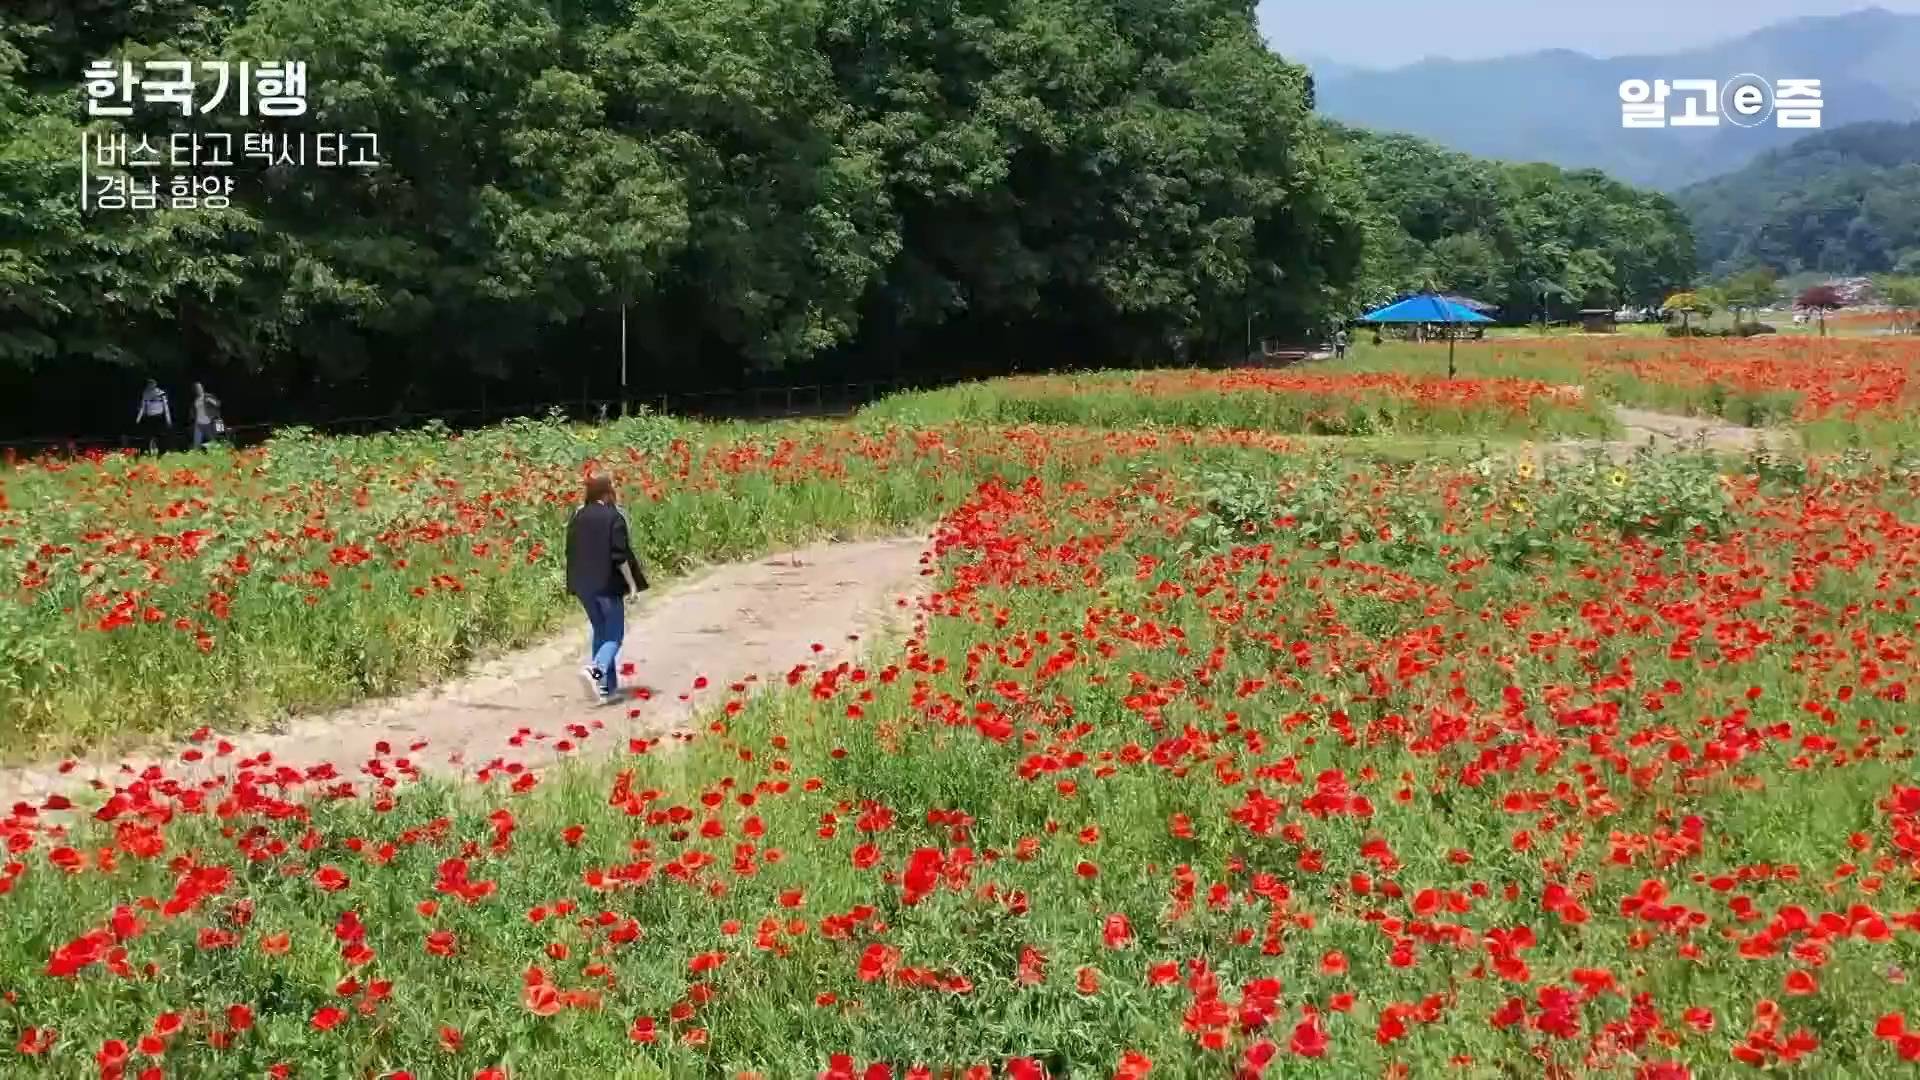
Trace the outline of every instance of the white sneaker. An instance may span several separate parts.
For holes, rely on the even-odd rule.
[[[601,701],[605,696],[601,688],[602,674],[590,665],[580,668],[579,677],[588,695],[589,699],[595,702]]]

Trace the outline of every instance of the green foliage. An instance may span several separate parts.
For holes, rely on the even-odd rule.
[[[1281,514],[1277,501],[1278,491],[1272,479],[1240,469],[1218,467],[1201,471],[1188,479],[1187,484],[1195,494],[1198,510],[1186,524],[1187,536],[1180,550],[1222,550],[1256,537],[1264,530],[1270,529]]]
[[[109,226],[83,217],[77,202],[82,129],[72,93],[37,92],[30,83],[32,46],[44,46],[44,38],[0,21],[0,365],[35,365],[63,355],[129,362],[144,354],[171,356],[206,337],[236,340],[271,331],[273,316],[240,294],[246,259],[237,252],[256,240],[257,222],[241,211],[167,212],[123,216]]]
[[[1722,536],[1734,525],[1736,510],[1722,477],[1721,461],[1709,454],[1642,454],[1622,466],[1599,459],[1561,464],[1537,472],[1532,462],[1483,457],[1471,467],[1482,480],[1468,489],[1467,499],[1485,525],[1472,539],[1497,560],[1517,566],[1534,559],[1578,561],[1588,552],[1586,536],[1597,526],[1621,537],[1669,541]],[[1284,472],[1215,465],[1191,471],[1181,482],[1194,496],[1181,551],[1217,551],[1268,541],[1278,532],[1302,547],[1332,552],[1361,541],[1373,544],[1380,560],[1397,564],[1417,557],[1418,538],[1429,537],[1436,525],[1431,505],[1357,486],[1349,464],[1323,453],[1307,469],[1292,461]],[[1805,483],[1805,466],[1775,460],[1762,475],[1774,483]],[[1413,468],[1428,471],[1437,466],[1430,462]]]
[[[1662,303],[1662,309],[1671,312],[1683,312],[1693,314],[1708,314],[1711,309],[1696,291],[1681,291],[1671,295]]]
[[[1750,323],[1737,323],[1730,327],[1715,329],[1692,328],[1686,325],[1665,327],[1666,337],[1727,338],[1741,338],[1773,334],[1777,332],[1777,328],[1768,324],[1752,322]]]
[[[1723,305],[1734,314],[1737,324],[1743,313],[1772,305],[1778,298],[1778,274],[1769,266],[1758,266],[1731,276],[1719,288],[1719,296]]]
[[[1598,526],[1624,536],[1670,541],[1723,536],[1735,520],[1735,508],[1723,482],[1720,461],[1711,454],[1659,454],[1643,451],[1625,467],[1598,458],[1552,468],[1537,475],[1529,462],[1514,471],[1496,459],[1483,460],[1477,468],[1490,481],[1475,490],[1474,497],[1496,529],[1485,542],[1498,559],[1516,565],[1535,558],[1562,560],[1578,558],[1585,549],[1580,537],[1583,529]]]
[[[625,306],[634,354],[656,368],[699,369],[716,377],[849,353],[898,358],[973,350],[1054,355],[1057,335],[1073,327],[1086,353],[1105,358],[1182,358],[1239,342],[1250,305],[1276,326],[1318,326],[1359,271],[1363,195],[1312,119],[1305,71],[1264,47],[1247,4],[1231,0],[1143,6],[1118,0],[880,0],[851,4],[684,0],[556,5],[530,0],[180,0],[73,19],[48,0],[34,0],[0,45],[0,308],[0,363],[41,368],[75,355],[150,369],[237,363],[301,387],[376,377],[399,388],[542,374],[557,355]],[[291,131],[377,132],[384,168],[239,171],[235,207],[224,213],[80,214],[76,203],[82,111],[74,84],[87,61],[100,57],[294,57],[308,62],[310,115],[286,123]],[[164,115],[87,122],[93,134],[171,130]],[[238,134],[259,124],[216,114],[202,119]]]
[[[1709,318],[1714,310],[1712,302],[1714,298],[1699,291],[1681,291],[1670,295],[1661,306],[1664,312],[1680,315],[1682,321],[1680,327],[1667,327],[1669,336],[1691,334],[1691,321],[1695,316],[1704,319]]]
[[[1247,463],[1214,465],[1184,474],[1180,486],[1192,492],[1193,513],[1185,527],[1180,552],[1225,552],[1237,546],[1270,542],[1283,533],[1288,544],[1323,552],[1336,552],[1360,539],[1378,545],[1374,553],[1385,563],[1400,564],[1432,554],[1422,544],[1438,523],[1432,505],[1398,490],[1382,496],[1356,488],[1355,462],[1328,450],[1305,459],[1285,459],[1260,470]]]
[[[1229,376],[1194,371],[1151,371],[1000,379],[890,397],[863,409],[863,417],[911,425],[962,423],[995,425],[1066,424],[1123,430],[1147,427],[1224,428],[1232,430],[1332,436],[1415,435],[1466,435],[1490,437],[1601,436],[1615,430],[1609,412],[1592,400],[1555,395],[1548,386],[1521,382],[1445,383],[1431,370],[1418,379],[1355,380],[1339,375],[1266,378],[1267,373],[1239,373]]]
[[[1737,172],[1689,187],[1676,196],[1695,224],[1702,266],[1717,274],[1761,262],[1791,273],[1915,272],[1901,267],[1902,259],[1920,251],[1920,122],[1855,124],[1817,133],[1761,157]]]
[[[1889,328],[1896,331],[1913,331],[1920,327],[1920,275],[1906,276],[1888,274],[1875,276],[1874,285],[1879,297],[1893,310],[1889,322]]]

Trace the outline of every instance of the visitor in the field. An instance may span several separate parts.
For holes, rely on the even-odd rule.
[[[1344,359],[1347,353],[1348,345],[1348,336],[1346,330],[1342,328],[1336,332],[1334,339],[1336,359]]]
[[[224,422],[222,417],[220,400],[205,390],[203,384],[194,382],[192,448],[198,450],[224,432]]]
[[[147,379],[137,409],[135,422],[137,433],[146,437],[148,454],[158,454],[163,435],[171,430],[172,424],[170,405],[166,392],[152,379]]]
[[[579,674],[590,695],[603,705],[617,700],[618,678],[618,655],[624,636],[624,602],[649,586],[632,549],[627,521],[616,507],[612,479],[604,474],[592,474],[586,480],[584,505],[573,515],[567,530],[567,588],[584,606],[590,626],[591,658]]]

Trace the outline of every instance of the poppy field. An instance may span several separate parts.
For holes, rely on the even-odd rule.
[[[1432,372],[1351,372],[1331,364],[1292,370],[1173,370],[1017,377],[899,396],[869,407],[866,414],[901,423],[1072,424],[1114,428],[1153,425],[1192,428],[1224,428],[1338,436],[1401,435],[1516,437],[1601,437],[1612,433],[1615,425],[1604,407],[1587,399],[1578,386],[1502,377],[1449,379]]]
[[[990,476],[1062,478],[1092,462],[1172,446],[1279,447],[1282,441],[1259,433],[990,432],[877,425],[699,425],[649,417],[593,428],[527,421],[457,437],[433,430],[351,439],[324,439],[293,433],[254,450],[140,459],[116,455],[22,465],[0,477],[0,757],[45,758],[134,735],[185,734],[214,717],[229,725],[339,705],[433,681],[457,670],[479,653],[543,639],[575,606],[558,585],[557,555],[589,461],[613,475],[631,511],[636,546],[662,580],[698,564],[737,558],[826,536],[905,531]]]
[[[542,424],[465,439],[299,440],[192,468],[105,461],[6,474],[0,556],[43,651],[128,666],[163,648],[181,685],[140,698],[162,728],[204,702],[243,703],[256,664],[343,662],[297,635],[406,635],[408,664],[450,665],[483,634],[532,633],[554,609],[551,546],[587,461],[616,472],[643,552],[665,569],[837,529],[896,528],[932,517],[937,575],[910,637],[855,663],[795,667],[780,689],[732,697],[686,730],[637,736],[611,759],[484,785],[413,781],[409,745],[306,773],[234,759],[227,780],[189,784],[157,769],[108,790],[13,807],[0,826],[0,1058],[8,1075],[388,1077],[1172,1077],[1892,1075],[1920,1062],[1920,792],[1913,760],[1920,657],[1920,470],[1857,455],[1726,476],[1713,461],[1672,454],[1631,463],[1377,462],[1248,432],[918,425],[872,417],[855,424],[709,430],[645,419],[590,432]],[[94,708],[73,676],[0,699],[12,716],[35,694]],[[46,526],[54,492],[78,499],[65,535]],[[361,685],[429,672],[369,665]]]
[[[1538,380],[1552,384],[1585,386],[1597,399],[1672,413],[1720,417],[1745,426],[1796,425],[1815,450],[1920,444],[1920,341],[1910,337],[1827,337],[1784,335],[1729,340],[1644,338],[1625,335],[1615,338],[1496,339],[1459,346],[1460,373],[1474,379]],[[1444,366],[1443,345],[1360,347],[1350,365],[1358,372],[1425,374]]]

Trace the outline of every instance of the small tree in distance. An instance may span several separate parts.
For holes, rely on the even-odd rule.
[[[1714,307],[1710,298],[1694,291],[1681,291],[1669,296],[1661,307],[1666,311],[1679,313],[1682,318],[1682,332],[1690,335],[1690,317],[1695,314],[1700,314],[1704,318],[1710,317]]]
[[[1760,266],[1731,277],[1718,290],[1720,304],[1733,313],[1736,327],[1740,326],[1742,313],[1764,308],[1772,304],[1776,295],[1776,274],[1770,267]]]
[[[1916,328],[1916,311],[1920,311],[1920,276],[1908,277],[1887,276],[1876,279],[1876,286],[1893,312],[1891,329],[1895,332],[1913,332]]]
[[[1821,337],[1826,335],[1826,312],[1845,307],[1847,303],[1845,296],[1833,285],[1816,285],[1808,288],[1799,295],[1795,302],[1797,307],[1818,312]]]

